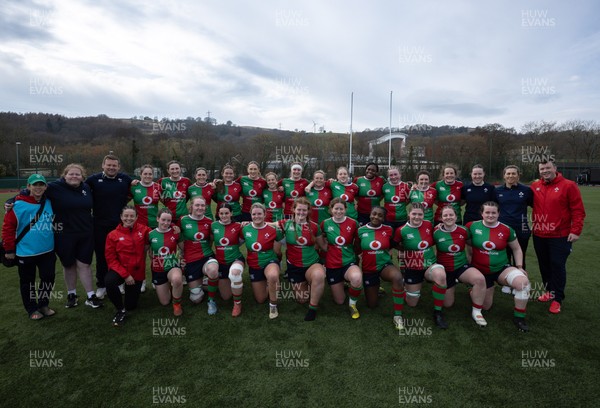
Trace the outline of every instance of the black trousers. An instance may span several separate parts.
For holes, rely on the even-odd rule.
[[[119,311],[125,309],[128,311],[135,309],[137,307],[142,281],[135,281],[135,285],[124,285],[125,290],[124,301],[118,286],[124,283],[125,281],[118,273],[113,270],[109,270],[105,277],[106,289],[108,298]]]
[[[525,233],[515,230],[518,242],[521,248],[523,255],[523,269],[527,270],[526,265],[526,253],[531,233],[529,232]],[[510,264],[516,265],[511,249],[507,246],[506,250]]]
[[[48,306],[51,293],[54,287],[55,277],[55,268],[56,256],[54,250],[47,253],[35,256],[18,258],[18,270],[20,282],[20,291],[24,307],[28,314],[30,314],[42,307]],[[36,270],[39,270],[40,283],[36,286]]]
[[[108,272],[108,268],[105,256],[105,250],[106,238],[109,233],[116,228],[116,224],[114,227],[103,226],[95,224],[94,227],[94,249],[96,260],[96,281],[97,287],[105,287],[105,276]]]
[[[566,261],[572,250],[572,243],[567,241],[567,237],[555,238],[541,238],[534,235],[533,240],[535,250],[544,287],[554,296],[554,300],[561,302],[565,297],[564,291],[566,284]]]

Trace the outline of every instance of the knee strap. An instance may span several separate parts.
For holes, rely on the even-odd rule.
[[[228,277],[230,279],[231,283],[231,287],[235,289],[238,288],[242,288],[243,286],[243,279],[242,275],[244,267],[238,263],[235,263],[230,266]],[[235,272],[240,272],[238,273]]]

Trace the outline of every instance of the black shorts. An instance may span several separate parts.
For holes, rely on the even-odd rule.
[[[453,271],[449,271],[447,269],[446,272],[447,290],[455,286],[458,282],[459,277],[468,269],[472,266],[468,264],[466,264],[461,267]]]
[[[344,275],[349,268],[356,265],[355,263],[351,263],[340,268],[326,268],[326,278],[328,285],[332,285],[346,281],[345,280]]]
[[[494,287],[494,283],[497,282],[499,275],[507,269],[513,267],[512,265],[504,265],[504,266],[501,271],[495,273],[485,274],[484,275],[486,282],[486,288],[490,288]]]
[[[219,279],[229,279],[229,270],[231,266],[234,263],[228,264],[223,264],[219,263]],[[240,257],[236,259],[236,261],[240,261],[244,264],[245,260],[243,256]]]
[[[286,270],[287,276],[288,281],[292,283],[301,283],[306,281],[306,273],[309,267],[300,267],[290,264],[288,261]]]
[[[59,233],[61,232],[55,234],[55,251],[64,267],[70,267],[79,261],[85,264],[91,264],[94,248],[94,241],[92,233]]]
[[[164,284],[168,282],[167,272],[152,272],[152,283],[157,286],[163,285]]]
[[[185,269],[185,274],[187,282],[192,282],[201,279],[203,276],[203,266],[210,260],[215,258],[211,257],[206,257],[199,260],[191,262],[186,264]]]
[[[249,267],[249,273],[251,282],[255,282],[266,281],[266,276],[265,276],[264,272],[267,266],[271,264],[277,264],[279,267],[279,261],[275,260],[272,260],[268,262],[268,264],[263,268],[253,268]]]
[[[404,281],[406,285],[419,284],[423,282],[424,280],[424,275],[427,269],[423,269],[417,270],[413,269],[405,268],[403,272]]]
[[[364,288],[375,287],[379,287],[381,282],[380,277],[380,272],[370,272],[363,271],[363,286]]]

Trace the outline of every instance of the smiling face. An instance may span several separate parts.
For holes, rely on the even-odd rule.
[[[71,167],[68,171],[64,177],[67,184],[73,187],[78,187],[83,181],[83,176],[81,171],[82,170],[77,167]]]
[[[202,169],[203,170],[198,170],[195,175],[196,184],[203,185],[206,183],[207,179],[207,175],[206,171]]]
[[[441,217],[445,227],[449,229],[455,226],[457,218],[456,213],[452,207],[445,207],[443,208]]]
[[[299,180],[301,178],[302,174],[302,169],[297,165],[295,165],[291,170],[291,179],[295,180]]]
[[[390,169],[388,172],[388,178],[390,183],[394,185],[398,184],[401,180],[401,178],[400,171],[397,169]]]
[[[519,176],[518,170],[515,168],[508,168],[504,171],[504,175],[503,177],[506,185],[509,186],[516,185],[519,181],[520,177]]]
[[[481,185],[484,181],[484,178],[485,174],[482,168],[473,168],[471,172],[471,177],[473,184],[477,185]]]
[[[201,218],[205,214],[206,208],[206,201],[201,197],[195,197],[192,202],[191,205],[191,212],[193,216],[197,218]]]
[[[368,179],[372,179],[379,175],[378,174],[377,166],[370,164],[365,170],[365,177]]]
[[[172,219],[172,218],[171,214],[166,213],[162,213],[157,219],[159,229],[162,231],[165,231],[169,229],[171,225]]]
[[[383,209],[378,207],[374,207],[376,208],[373,208],[370,214],[370,224],[374,227],[379,227],[383,222],[385,218],[385,213]]]
[[[294,208],[294,213],[296,221],[297,222],[306,222],[308,214],[309,209],[308,205],[304,204],[296,204]]]
[[[484,205],[482,211],[482,217],[485,224],[490,225],[494,225],[498,222],[499,214],[498,208],[494,206],[488,205]]]
[[[267,186],[268,184],[269,189],[273,190],[277,189],[277,178],[274,174],[270,174],[266,176]]]
[[[331,208],[331,212],[334,219],[340,221],[345,217],[346,213],[346,207],[343,203],[337,203]]]
[[[123,225],[124,227],[129,228],[133,227],[137,219],[137,215],[135,210],[133,209],[126,209],[124,210],[123,210],[120,217]]]
[[[540,177],[543,181],[548,182],[552,181],[557,175],[557,169],[553,163],[549,162],[547,163],[540,163],[538,168],[539,170]]]
[[[426,190],[429,187],[430,183],[430,179],[428,175],[426,174],[423,174],[419,175],[417,180],[418,186],[418,188],[422,190]]]
[[[414,208],[412,209],[411,209],[408,215],[410,224],[417,227],[421,225],[423,221],[424,217],[424,213],[422,209],[418,208]]]
[[[250,163],[247,168],[248,175],[251,179],[255,179],[259,177],[260,173],[258,166],[254,163]]]
[[[141,182],[147,185],[152,183],[153,181],[153,169],[148,167],[145,167],[140,174]]]
[[[231,223],[231,218],[232,214],[230,210],[227,208],[220,208],[218,211],[218,217],[222,224],[227,224]]]
[[[119,161],[117,160],[109,159],[105,159],[102,165],[102,169],[105,174],[109,177],[115,177],[117,174],[120,168]]]
[[[172,179],[177,180],[180,178],[181,174],[181,168],[179,164],[177,163],[172,163],[168,168],[168,172],[170,176]]]
[[[40,182],[36,182],[33,184],[28,184],[26,188],[30,191],[32,196],[38,201],[40,200],[47,188],[47,187],[46,183],[39,181]]]
[[[229,184],[233,182],[235,177],[233,169],[229,168],[225,168],[222,173],[223,179],[226,184]]]
[[[255,226],[260,227],[264,224],[265,212],[262,208],[258,207],[255,207],[251,209],[251,215],[252,221]]]
[[[348,172],[346,168],[339,168],[337,171],[337,181],[343,184],[347,184],[349,179],[349,177]]]
[[[314,186],[318,188],[320,188],[324,186],[325,184],[325,178],[324,174],[320,172],[316,172],[313,177]]]
[[[456,178],[456,173],[454,169],[449,167],[448,167],[444,169],[444,174],[443,179],[446,184],[452,184],[455,182]]]

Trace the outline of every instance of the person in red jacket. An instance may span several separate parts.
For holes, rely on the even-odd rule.
[[[137,214],[135,208],[131,206],[125,206],[121,213],[121,224],[106,237],[105,255],[109,271],[105,278],[107,296],[116,308],[117,311],[112,321],[114,326],[119,326],[123,324],[127,311],[135,309],[139,298],[141,285],[145,278],[146,263],[145,259],[147,251],[148,233],[152,230],[147,226],[137,222]],[[125,283],[125,290],[124,301],[118,286]]]
[[[530,184],[533,192],[533,210],[532,214],[533,234],[533,241],[542,279],[546,292],[539,297],[537,301],[544,302],[552,301],[549,311],[554,314],[560,313],[562,302],[565,296],[564,292],[566,283],[566,261],[572,250],[572,244],[578,240],[582,232],[585,215],[585,210],[579,189],[576,183],[566,179],[558,172],[554,161],[542,161],[538,166],[540,179]]]

